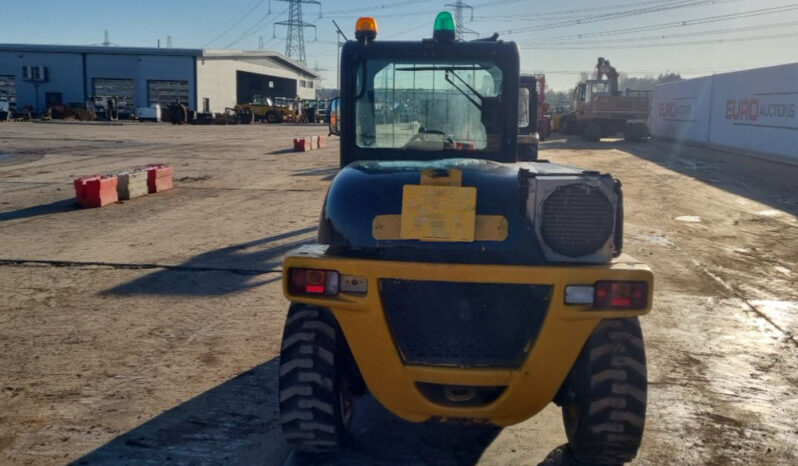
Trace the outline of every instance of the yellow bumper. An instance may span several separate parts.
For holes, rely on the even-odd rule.
[[[501,426],[522,422],[538,412],[551,402],[594,328],[602,319],[642,315],[650,310],[653,291],[653,275],[648,267],[625,254],[607,265],[573,266],[527,266],[447,264],[354,259],[312,254],[288,255],[283,264],[284,271],[294,268],[310,268],[335,270],[342,274],[365,276],[368,281],[368,294],[340,293],[335,296],[291,295],[285,273],[283,283],[284,294],[290,300],[329,308],[337,318],[369,390],[378,401],[395,414],[409,421],[421,422],[433,417],[469,418],[489,421]],[[524,363],[518,369],[465,368],[410,365],[405,364],[394,342],[380,299],[379,282],[383,278],[436,281],[551,285],[553,294],[544,323]],[[565,305],[564,300],[565,286],[571,284],[591,284],[600,280],[631,280],[649,282],[649,301],[646,309],[639,311],[595,311],[588,305]],[[445,406],[429,401],[416,387],[416,382],[452,385],[487,386],[507,386],[502,395],[490,404],[476,407],[459,407]]]

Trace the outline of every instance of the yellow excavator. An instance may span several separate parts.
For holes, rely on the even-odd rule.
[[[599,57],[596,67],[596,79],[578,84],[573,93],[573,111],[561,117],[559,123],[560,132],[567,134],[580,134],[584,140],[598,141],[603,137],[611,137],[621,133],[626,140],[639,141],[649,138],[650,92],[628,90],[620,91],[618,82],[620,73],[611,65],[609,60]]]

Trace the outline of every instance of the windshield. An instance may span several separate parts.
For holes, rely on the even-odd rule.
[[[501,142],[501,125],[496,123],[504,116],[494,110],[501,95],[502,71],[492,63],[454,62],[414,60],[410,61],[386,60],[364,61],[358,72],[356,107],[356,144],[364,148],[386,148],[427,151],[456,150],[499,150]]]

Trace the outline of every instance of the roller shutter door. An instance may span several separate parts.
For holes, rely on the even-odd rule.
[[[187,106],[189,105],[189,90],[188,81],[156,80],[148,80],[148,97],[149,105],[156,104],[167,105],[172,104],[176,101]]]
[[[7,100],[11,109],[14,109],[16,106],[16,81],[14,75],[0,75],[0,100]]]
[[[93,97],[117,97],[119,113],[135,113],[135,93],[134,80],[128,79],[93,78]]]

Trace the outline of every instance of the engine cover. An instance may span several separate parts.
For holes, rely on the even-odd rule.
[[[490,161],[469,159],[445,159],[433,161],[364,161],[352,163],[341,170],[330,185],[320,221],[319,242],[330,246],[328,253],[347,256],[431,262],[521,264],[541,264],[555,262],[604,263],[620,251],[621,204],[619,184],[610,176],[545,162],[505,164]],[[462,186],[475,187],[477,191],[476,216],[500,216],[507,220],[507,236],[502,240],[477,240],[469,242],[427,241],[407,239],[376,239],[372,227],[377,216],[401,215],[404,185],[419,185],[422,171],[430,169],[438,171],[456,169],[462,171]]]

